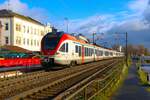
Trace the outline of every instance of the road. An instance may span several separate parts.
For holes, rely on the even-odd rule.
[[[122,86],[112,98],[112,100],[150,100],[150,92],[148,92],[146,91],[146,87],[145,87],[141,85],[140,86],[140,82],[137,75],[137,70],[135,64],[133,64],[129,69],[129,73]]]

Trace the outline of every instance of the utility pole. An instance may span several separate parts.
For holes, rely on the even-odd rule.
[[[93,35],[93,44],[95,44],[95,37],[96,33],[95,32],[91,35]]]
[[[128,33],[127,32],[125,33],[126,37],[126,52],[125,50],[126,54],[126,64],[128,67]]]

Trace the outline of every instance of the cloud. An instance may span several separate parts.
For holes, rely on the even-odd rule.
[[[51,16],[50,15],[47,11],[48,10],[39,7],[35,7],[29,8],[29,7],[26,3],[22,2],[19,0],[9,0],[9,2],[5,0],[6,1],[1,4],[0,5],[0,9],[11,9],[11,10],[20,14],[22,14],[26,16],[29,16],[43,23],[45,23],[51,19],[47,16]]]
[[[128,10],[126,11],[117,12],[112,14],[99,14],[91,16],[87,18],[78,20],[73,23],[70,20],[70,32],[80,32],[86,35],[87,36],[91,37],[91,33],[96,32],[97,32],[98,35],[101,35],[101,33],[105,33],[105,35],[106,41],[113,42],[114,42],[114,38],[112,34],[113,33],[123,33],[128,32],[129,34],[129,43],[138,44],[143,44],[148,47],[150,48],[150,45],[147,43],[150,43],[150,38],[149,40],[150,34],[150,11],[150,0],[135,0],[128,3],[127,4]]]
[[[149,0],[134,0],[130,2],[129,2],[128,6],[130,10],[131,9],[132,11],[139,12],[141,13],[142,11],[142,14],[148,4]]]
[[[129,41],[130,43],[139,44],[141,43],[150,48],[150,44],[149,46],[150,41],[149,36],[150,38],[150,0],[131,0],[133,1],[127,3],[126,6],[128,7],[127,10],[118,12],[112,14],[108,13],[104,14],[98,14],[81,19],[70,19],[68,22],[68,23],[63,20],[54,20],[53,23],[59,30],[63,30],[66,31],[67,23],[69,26],[69,32],[71,33],[73,32],[82,33],[87,36],[91,38],[93,32],[96,32],[98,37],[103,37],[111,42],[114,41],[114,36],[112,40],[112,33],[117,33],[115,32],[122,33],[128,32],[129,34]],[[9,5],[10,4],[9,8],[18,13],[29,16],[38,20],[44,23],[45,23],[48,21],[52,21],[54,16],[50,14],[47,10],[39,7],[32,7],[30,8],[27,3],[22,2],[19,0],[8,0],[10,1]],[[0,5],[0,9],[8,9],[8,2],[6,1],[1,4]],[[105,40],[101,38],[100,42]],[[101,36],[101,33],[104,33],[103,36]],[[38,14],[37,12],[38,10]]]

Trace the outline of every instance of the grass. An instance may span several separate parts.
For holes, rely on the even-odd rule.
[[[117,82],[114,88],[113,89],[112,93],[111,94],[110,98],[106,99],[108,100],[111,99],[111,98],[116,92],[119,88],[121,88],[122,85],[124,81],[128,74],[128,70],[130,65],[131,65],[131,61],[132,60],[128,59],[128,65],[127,67],[125,63],[121,66],[123,66],[122,72],[120,76],[120,78]]]
[[[141,69],[139,69],[138,72],[139,77],[142,85],[148,85],[147,77],[147,73],[145,72]]]

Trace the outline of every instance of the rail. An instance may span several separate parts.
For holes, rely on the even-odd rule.
[[[60,100],[61,99],[62,100],[68,98],[66,99],[70,99],[67,97],[71,94],[74,94],[75,92],[76,91],[81,88],[85,85],[92,80],[94,80],[94,79],[98,77],[96,76],[103,75],[105,73],[109,72],[111,68],[111,70],[115,69],[111,66],[113,66],[119,62],[117,61],[115,62],[114,62],[111,64],[103,68],[95,73],[91,76],[90,76],[79,83],[75,85],[69,89],[60,94],[56,97],[55,96],[55,100]]]
[[[106,60],[108,61],[104,61],[81,65],[75,67],[63,69],[64,70],[45,72],[44,71],[40,74],[34,75],[32,77],[32,74],[28,76],[24,75],[26,76],[19,78],[15,78],[11,80],[7,81],[6,80],[0,84],[0,99],[13,99],[30,98],[30,99],[32,98],[34,99],[41,98],[41,96],[46,98],[50,96],[53,98],[55,96],[61,91],[63,91],[82,80],[90,75],[91,75],[97,71],[96,66],[97,65],[101,66],[98,68],[100,69],[105,66],[102,65],[106,65],[111,63],[115,60]],[[49,90],[49,96],[46,92],[45,94],[46,90]],[[84,75],[83,77],[82,75],[83,73],[80,72],[84,72]],[[76,75],[78,76],[80,77],[76,77]],[[50,85],[50,86],[47,85],[51,84]],[[51,96],[50,94],[51,92]],[[89,74],[86,74],[87,73]],[[42,95],[39,95],[40,94]]]
[[[97,99],[94,97],[98,97],[99,95],[99,99],[100,99],[104,100],[102,98],[105,96],[103,95],[108,95],[108,93],[110,93],[113,86],[117,84],[115,83],[119,80],[121,71],[122,71],[122,67],[120,66],[121,67],[117,67],[119,66],[115,67],[107,72],[107,76],[105,72],[104,78],[100,77],[92,81],[85,85],[81,88],[76,91],[72,92],[72,94],[68,93],[63,93],[55,98],[55,100],[57,100],[61,98],[61,100],[78,100],[82,99],[87,100],[91,100],[95,99],[93,100]],[[69,94],[71,95],[68,95]]]

